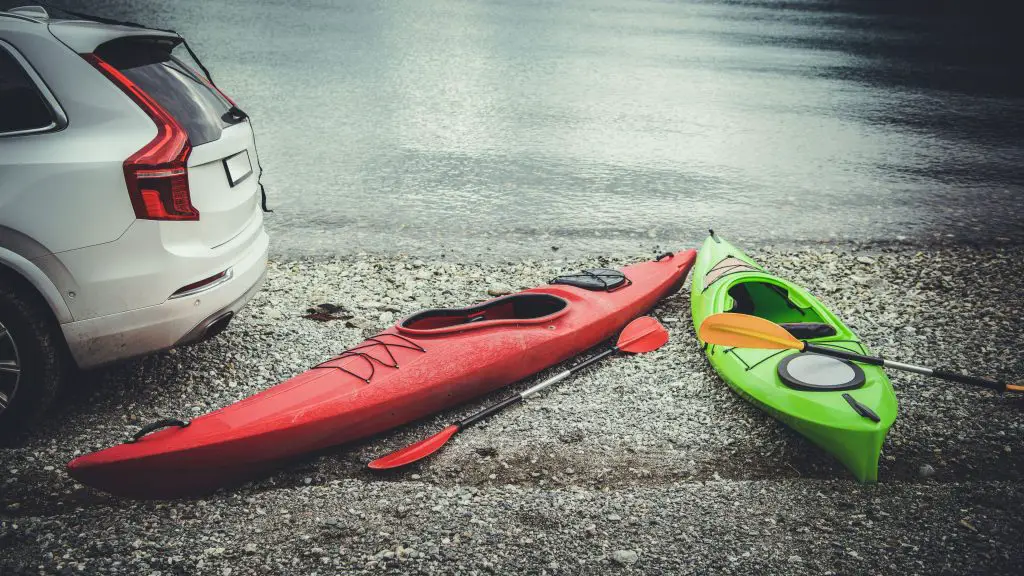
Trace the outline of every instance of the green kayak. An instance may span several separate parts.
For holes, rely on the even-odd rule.
[[[897,413],[897,402],[890,382],[880,367],[856,364],[819,355],[788,350],[763,350],[705,345],[705,351],[712,366],[736,392],[833,455],[861,482],[877,482],[880,449]],[[839,348],[866,355],[870,353],[855,334],[813,296],[800,287],[767,273],[748,256],[712,232],[700,250],[692,272],[691,305],[695,329],[709,315],[722,312],[735,312],[755,315],[782,325],[797,338],[819,345]]]

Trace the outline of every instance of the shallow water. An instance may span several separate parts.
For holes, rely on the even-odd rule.
[[[976,4],[935,10],[932,2],[680,2],[405,1],[378,3],[332,0],[299,1],[101,0],[80,3],[79,8],[177,29],[189,38],[226,92],[254,117],[273,214],[267,219],[277,254],[295,255],[379,251],[517,256],[550,253],[553,245],[571,254],[645,250],[697,242],[709,226],[740,242],[784,244],[840,240],[1021,239],[1022,218],[1017,208],[1024,189],[1024,89],[1018,55],[1024,52],[1012,18]]]

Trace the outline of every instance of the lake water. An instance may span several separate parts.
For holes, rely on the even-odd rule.
[[[980,3],[866,2],[439,1],[308,1],[96,0],[67,6],[181,31],[197,49],[220,86],[253,116],[273,214],[267,218],[276,254],[310,255],[364,251],[510,257],[558,254],[632,252],[694,244],[712,227],[731,239],[746,243],[799,244],[818,242],[916,240],[1019,241],[1023,235],[1019,207],[1024,189],[1024,93],[1018,20]]]

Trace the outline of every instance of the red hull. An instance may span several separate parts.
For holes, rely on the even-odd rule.
[[[114,494],[138,498],[165,498],[198,495],[254,477],[299,455],[364,438],[432,414],[527,377],[577,355],[617,334],[627,323],[679,289],[696,256],[692,249],[661,260],[628,266],[622,270],[633,283],[611,292],[590,291],[572,286],[548,285],[470,309],[470,322],[460,324],[457,313],[415,315],[353,349],[363,354],[348,353],[237,403],[193,420],[188,427],[163,429],[138,440],[79,457],[68,464],[69,474],[80,482]],[[538,301],[540,305],[528,304],[536,318],[515,309],[524,300]],[[545,295],[523,299],[522,294]]]

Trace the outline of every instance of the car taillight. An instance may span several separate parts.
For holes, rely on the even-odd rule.
[[[129,96],[135,103],[147,113],[157,126],[157,135],[151,142],[124,161],[124,172],[129,195],[137,218],[152,220],[199,220],[199,213],[191,202],[187,169],[187,161],[192,149],[186,132],[174,118],[149,95],[115,68],[95,54],[83,54],[82,56]]]

